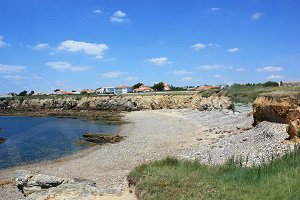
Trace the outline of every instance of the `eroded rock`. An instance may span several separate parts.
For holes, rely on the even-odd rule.
[[[268,95],[262,96],[257,98],[253,105],[253,109],[254,125],[255,125],[263,121],[275,122],[280,123],[289,124],[287,130],[290,138],[300,137],[300,100],[298,94],[289,94],[288,96],[272,95]]]
[[[51,200],[58,199],[95,199],[99,198],[101,195],[100,191],[96,188],[96,183],[90,180],[82,179],[73,179],[61,178],[44,174],[35,173],[30,171],[24,170],[18,170],[16,173],[16,184],[19,189],[24,195],[30,199],[40,200],[49,199],[53,199]]]

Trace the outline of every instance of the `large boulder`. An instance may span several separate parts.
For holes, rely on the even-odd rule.
[[[18,170],[16,173],[16,184],[19,189],[24,195],[30,199],[40,200],[49,199],[55,200],[64,199],[98,199],[101,195],[100,191],[96,188],[96,183],[90,180],[82,179],[73,179],[61,178],[44,174],[36,173],[30,171],[24,170]]]
[[[64,180],[64,179],[53,176],[41,174],[37,174],[30,171],[24,170],[18,170],[16,173],[16,185],[23,193],[26,197],[32,193],[40,191],[44,189],[47,189],[51,187],[56,187],[61,184]]]

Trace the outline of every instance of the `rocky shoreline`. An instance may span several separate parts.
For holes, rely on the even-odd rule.
[[[73,110],[77,111],[82,110],[109,111],[131,111],[146,110],[169,109],[181,109],[185,108],[205,110],[220,109],[232,109],[232,102],[228,96],[219,91],[207,96],[201,93],[173,94],[161,94],[143,95],[139,94],[129,95],[107,96],[86,96],[81,97],[73,96],[52,96],[41,98],[36,97],[12,98],[0,99],[0,111],[10,110],[19,111],[29,111],[52,110],[58,109],[63,110]]]
[[[55,109],[51,110],[47,109],[41,110],[22,110],[7,109],[3,110],[0,110],[0,116],[20,116],[41,117],[49,117],[70,118],[78,118],[84,120],[98,121],[103,122],[103,121],[110,124],[119,124],[128,123],[122,119],[125,113],[120,111],[108,111],[86,110],[69,110]]]
[[[288,136],[285,130],[286,125],[264,122],[253,128],[253,118],[244,108],[237,112],[233,112],[229,110],[217,111],[203,111],[187,109],[171,110],[142,111],[126,113],[124,119],[132,123],[122,124],[119,135],[126,136],[126,139],[116,144],[106,144],[102,146],[96,146],[83,152],[78,153],[79,156],[74,155],[67,158],[30,165],[22,166],[0,171],[0,180],[10,180],[14,178],[16,170],[28,170],[33,173],[38,173],[61,178],[65,180],[82,179],[87,179],[96,183],[97,190],[102,194],[112,194],[121,195],[119,199],[122,199],[122,191],[126,190],[127,186],[127,175],[136,165],[170,156],[174,156],[181,159],[196,160],[205,163],[216,164],[220,164],[224,162],[232,156],[238,156],[242,155],[247,158],[247,165],[258,164],[265,160],[272,159],[272,155],[281,156],[286,152],[293,149],[293,145],[285,140]],[[9,190],[12,198],[18,196],[20,192],[14,193],[15,189],[11,187],[2,186],[0,190],[0,200],[2,195],[7,195]],[[43,195],[55,194],[56,189],[44,191]],[[133,195],[125,198],[128,199],[134,199]]]

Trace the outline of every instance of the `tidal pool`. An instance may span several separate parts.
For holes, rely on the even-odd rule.
[[[0,169],[6,168],[22,164],[44,160],[49,160],[72,154],[87,147],[78,145],[76,143],[83,133],[88,132],[116,133],[118,129],[118,126],[109,124],[76,119],[49,117],[27,117],[5,116],[0,116],[0,136],[6,139],[5,143],[0,144]]]

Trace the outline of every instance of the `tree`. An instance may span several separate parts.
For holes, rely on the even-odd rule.
[[[54,92],[56,92],[60,91],[60,89],[55,89]]]
[[[268,87],[277,87],[280,85],[276,82],[270,81],[266,82],[263,84],[263,86]]]
[[[21,92],[20,91],[19,96],[26,96],[27,95],[27,91],[25,90]]]
[[[138,83],[134,85],[133,84],[132,88],[135,89],[139,88],[141,85],[145,85],[142,83]]]
[[[164,89],[164,83],[163,82],[159,82],[159,83],[154,84],[153,89],[157,91],[163,91]]]
[[[170,88],[172,91],[186,91],[187,89],[182,87],[178,87],[171,85]]]
[[[35,94],[34,93],[34,91],[32,91],[28,94],[31,95]]]

